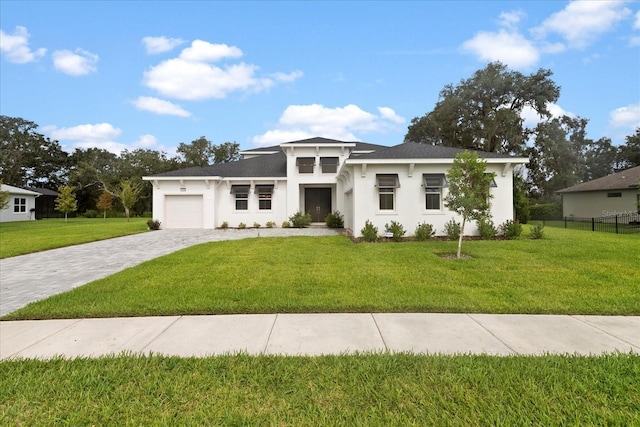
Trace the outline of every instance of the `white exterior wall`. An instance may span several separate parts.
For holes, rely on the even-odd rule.
[[[568,217],[594,218],[624,214],[637,213],[638,209],[636,205],[639,192],[634,189],[629,190],[615,190],[584,192],[568,193],[562,194],[563,206],[563,216]],[[608,193],[621,193],[621,197],[608,197]]]
[[[35,211],[31,213],[31,209],[35,209],[35,205],[36,193],[30,191],[18,189],[15,187],[3,185],[3,191],[9,191],[10,195],[8,204],[4,209],[0,210],[0,222],[7,222],[22,221],[35,220]],[[25,199],[26,206],[25,207],[25,212],[14,212],[14,198]],[[11,188],[15,188],[20,193],[15,193],[11,191]]]

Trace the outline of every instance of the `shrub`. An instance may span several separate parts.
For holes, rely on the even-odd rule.
[[[240,222],[238,226],[239,229],[244,229],[246,228],[246,224],[242,222]]]
[[[220,226],[221,229],[226,229],[230,226],[229,225],[227,221],[223,221]]]
[[[344,221],[343,216],[339,211],[336,211],[329,213],[325,218],[326,225],[330,228],[343,228],[344,226]]]
[[[446,223],[445,222],[444,231],[445,233],[449,239],[456,240],[460,237],[461,225],[461,224],[457,222],[452,218],[451,220]]]
[[[153,215],[152,212],[148,211],[144,211],[141,216],[144,218],[152,218]]]
[[[253,225],[254,228],[260,228],[261,226],[261,224],[257,222],[254,222]]]
[[[94,210],[88,210],[84,213],[84,217],[87,218],[94,218],[98,217],[98,211]]]
[[[515,221],[508,220],[500,225],[499,230],[500,234],[504,236],[507,240],[511,240],[518,239],[522,232],[522,226],[517,220]]]
[[[160,228],[161,222],[157,220],[150,219],[147,221],[147,225],[149,229],[150,230],[159,230]]]
[[[312,220],[310,213],[307,213],[303,214],[302,212],[298,211],[293,215],[288,218],[291,222],[291,223],[294,228],[303,228],[308,226],[311,224]]]
[[[392,235],[392,239],[397,242],[401,241],[403,236],[406,232],[401,224],[395,221],[391,221],[391,224],[385,224],[385,232],[393,234]]]
[[[290,222],[285,220],[285,222],[284,220],[281,226],[283,228],[290,228],[291,226]]]
[[[544,225],[542,224],[538,224],[531,228],[529,234],[529,238],[534,239],[540,239],[544,238]]]
[[[494,238],[497,234],[497,230],[492,220],[488,218],[484,218],[478,221],[478,230],[481,237],[485,240],[489,240]]]
[[[378,236],[378,228],[373,225],[369,220],[366,220],[365,225],[362,229],[361,232],[365,241],[369,242],[373,242],[377,240]]]
[[[415,232],[415,236],[416,240],[423,241],[425,241],[429,239],[435,235],[435,231],[433,225],[425,223],[424,223],[417,225]]]
[[[269,221],[266,223],[266,227],[269,228],[275,228],[276,226],[275,222],[271,221]]]
[[[529,206],[530,218],[534,220],[553,219],[562,219],[562,207],[560,203],[546,203],[544,204],[537,204]]]

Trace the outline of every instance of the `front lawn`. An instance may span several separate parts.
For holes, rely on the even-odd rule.
[[[64,219],[48,219],[36,221],[27,221],[0,223],[0,258],[4,258],[89,242],[107,239],[147,231],[146,218],[133,218],[128,222],[123,218],[96,219],[74,218],[65,223]]]
[[[31,304],[8,315],[4,319],[26,319],[244,313],[381,312],[443,312],[640,315],[640,282],[638,276],[640,257],[638,236],[597,233],[550,228],[545,230],[547,238],[540,240],[494,241],[465,241],[462,248],[471,259],[444,259],[439,255],[455,253],[457,242],[442,241],[366,244],[354,244],[344,236],[272,238],[259,238],[201,244],[148,262],[65,293]]]
[[[426,356],[403,354],[364,354],[345,356],[299,357],[238,355],[198,359],[154,356],[126,356],[90,359],[38,361],[26,360],[0,362],[0,425],[264,425],[293,426],[337,425],[394,426],[414,425],[507,426],[541,425],[640,425],[640,355],[622,354],[586,357],[579,356],[503,357],[479,356]]]

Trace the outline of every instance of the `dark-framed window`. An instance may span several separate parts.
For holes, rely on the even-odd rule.
[[[235,194],[235,210],[248,210],[248,199],[250,187],[249,185],[233,185],[231,188],[231,194]]]
[[[296,164],[298,167],[298,172],[301,173],[313,173],[314,171],[315,161],[315,157],[300,157],[296,158]]]
[[[337,157],[321,157],[320,162],[322,173],[336,173],[339,162],[339,158]]]
[[[274,186],[272,185],[255,185],[255,191],[258,197],[259,206],[259,210],[271,210],[272,206],[272,197]]]
[[[14,198],[14,213],[22,213],[26,212],[26,198],[16,198],[18,197]]]
[[[395,202],[395,196],[396,188],[400,188],[398,174],[376,174],[376,185],[378,189],[379,197],[379,210],[394,210]]]
[[[608,198],[618,197],[622,197],[622,193],[620,192],[611,192],[607,193],[607,195]]]
[[[425,191],[425,202],[426,210],[442,210],[443,188],[447,186],[445,174],[423,174],[423,180]]]

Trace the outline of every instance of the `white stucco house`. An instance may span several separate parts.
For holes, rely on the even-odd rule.
[[[593,218],[608,217],[618,215],[631,215],[640,212],[637,204],[640,202],[640,166],[613,174],[557,191],[562,197],[563,217]]]
[[[409,235],[419,223],[431,223],[439,234],[444,234],[444,224],[456,216],[444,206],[443,199],[447,193],[446,173],[460,149],[413,143],[405,143],[391,147],[359,142],[348,142],[318,137],[304,140],[283,143],[276,146],[243,151],[241,160],[233,162],[173,171],[145,177],[153,186],[153,217],[162,223],[162,228],[217,228],[225,221],[231,228],[243,223],[250,227],[256,222],[264,226],[269,220],[279,226],[297,211],[311,213],[313,222],[323,223],[328,212],[339,211],[344,217],[345,227],[358,237],[366,221],[371,221],[382,233],[385,224],[394,220],[402,224]],[[488,172],[495,172],[496,176],[491,188],[493,221],[497,224],[513,219],[513,168],[517,165],[527,163],[528,159],[490,153],[480,152],[479,157],[486,159]],[[474,223],[465,229],[466,234],[477,234]]]
[[[9,185],[1,184],[0,191],[4,191],[9,192],[9,203],[5,208],[0,210],[0,222],[27,221],[36,219],[35,210],[36,207],[35,200],[40,194],[36,192]]]

